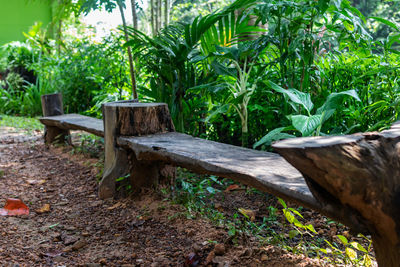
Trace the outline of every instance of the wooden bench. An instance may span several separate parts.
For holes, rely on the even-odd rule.
[[[103,177],[99,187],[99,195],[102,199],[114,196],[116,179],[129,173],[133,188],[151,187],[172,179],[174,175],[174,166],[180,166],[197,173],[211,174],[232,179],[260,190],[315,210],[350,227],[354,232],[371,233],[378,261],[381,266],[398,266],[400,262],[400,229],[398,225],[400,213],[400,189],[399,184],[400,161],[398,156],[400,149],[400,124],[395,124],[390,130],[379,133],[372,133],[334,137],[316,137],[285,140],[273,145],[283,157],[277,154],[238,147],[206,140],[175,132],[167,105],[162,103],[150,103],[115,102],[103,104],[103,121],[75,114],[42,117],[40,121],[49,127],[56,127],[58,132],[73,129],[85,130],[105,138],[105,163]],[[298,169],[292,167],[285,158]]]
[[[300,173],[278,154],[244,148],[193,137],[189,135],[175,132],[166,104],[147,104],[122,101],[105,104],[103,108],[104,120],[97,119],[77,114],[62,114],[50,116],[45,116],[39,119],[47,127],[46,131],[53,130],[57,132],[72,130],[82,130],[105,138],[105,165],[103,178],[99,187],[99,193],[101,198],[113,197],[115,189],[115,180],[120,177],[132,172],[132,182],[137,188],[143,186],[151,186],[159,182],[162,176],[170,175],[162,173],[166,165],[180,166],[197,173],[210,174],[233,179],[263,191],[320,211],[325,210],[313,196]],[[59,94],[42,96],[42,103],[43,107],[53,107],[51,110],[62,111],[62,101]],[[45,133],[46,136],[53,136],[52,140],[47,137],[46,142],[56,141],[56,135]],[[132,166],[141,171],[131,170]],[[131,127],[135,123],[140,126]],[[55,113],[47,112],[46,115]],[[131,159],[127,160],[130,153]]]

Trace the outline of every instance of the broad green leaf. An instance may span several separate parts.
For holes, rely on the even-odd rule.
[[[282,132],[289,129],[291,129],[291,127],[279,127],[281,128],[277,128],[271,131],[257,142],[253,145],[253,147],[254,149],[260,146],[261,145],[270,145],[273,141],[282,140],[280,139],[294,138],[295,136],[290,134],[284,133]]]
[[[206,188],[209,193],[214,194],[216,193],[216,190],[212,187],[208,187]]]
[[[337,236],[341,242],[345,245],[349,244],[348,243],[348,242],[347,238],[342,235],[337,235]]]
[[[399,27],[395,23],[391,21],[380,17],[375,17],[374,16],[370,17],[370,18],[382,23],[398,31],[400,31]]]
[[[351,242],[350,245],[356,249],[363,252],[368,253],[368,251],[363,247],[362,246],[362,245],[357,242]]]
[[[397,42],[398,44],[400,41],[400,34],[395,34],[397,35],[389,36],[388,39],[387,48],[391,48],[393,44]]]
[[[211,64],[211,65],[215,71],[218,75],[227,75],[233,77],[237,77],[237,74],[236,69],[227,67],[223,65],[217,61],[213,61]]]
[[[292,124],[302,135],[303,136],[310,136],[322,123],[322,115],[314,115],[310,116],[300,115],[293,115],[289,117],[292,122]]]
[[[285,208],[286,210],[287,206],[284,200],[280,198],[278,198],[279,203],[283,206],[284,210]]]
[[[297,210],[293,208],[289,208],[289,210],[293,212],[295,214],[301,218],[305,218],[301,215],[301,213],[297,211]]]
[[[330,94],[327,98],[325,102],[321,107],[317,109],[316,114],[321,114],[325,113],[323,117],[323,122],[330,118],[333,114],[337,108],[339,108],[342,101],[343,101],[344,97],[348,96],[353,97],[356,101],[361,101],[356,91],[352,89],[353,90],[351,90],[335,93]]]
[[[291,101],[304,107],[307,111],[309,115],[314,106],[311,100],[310,94],[301,92],[295,89],[285,89],[274,83],[268,80],[267,85],[268,85],[274,90],[287,96]]]
[[[283,211],[285,216],[288,221],[288,222],[292,224],[295,220],[295,218],[291,212],[289,210],[285,209]]]
[[[326,249],[320,248],[319,251],[321,251],[323,253],[327,254],[331,252],[330,248],[328,252],[328,249]]]
[[[305,226],[307,229],[316,234],[317,234],[317,233],[314,227],[312,226],[314,225],[309,224]]]
[[[210,119],[211,119],[215,116],[219,114],[222,114],[227,112],[230,106],[230,104],[226,104],[224,105],[223,105],[219,107],[206,118],[205,121],[206,122],[210,121]]]

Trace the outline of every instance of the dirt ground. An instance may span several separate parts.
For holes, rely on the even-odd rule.
[[[41,132],[29,136],[14,129],[2,127],[0,131],[0,207],[3,207],[7,198],[20,198],[30,209],[30,214],[21,216],[0,216],[0,266],[7,266],[320,266],[321,262],[298,255],[290,254],[275,246],[260,246],[259,242],[253,238],[235,243],[231,242],[225,229],[215,226],[206,219],[188,219],[183,216],[173,216],[183,211],[183,207],[171,204],[156,193],[144,194],[138,197],[102,201],[97,196],[97,187],[99,172],[98,159],[79,154],[72,154],[69,147],[54,147],[46,148],[42,141]],[[264,205],[259,199],[239,200],[245,196],[239,191],[223,199],[219,205],[229,212],[229,206]],[[45,207],[47,203],[50,208],[47,212]]]

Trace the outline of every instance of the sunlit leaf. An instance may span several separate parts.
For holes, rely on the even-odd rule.
[[[345,250],[345,252],[347,256],[348,257],[352,260],[353,260],[357,259],[357,253],[356,251],[352,249],[347,247]]]
[[[310,116],[300,115],[293,115],[288,117],[291,119],[293,125],[298,131],[302,133],[302,136],[310,136],[322,123],[322,115],[314,115]]]
[[[363,252],[368,253],[368,251],[363,247],[362,246],[362,245],[357,242],[351,242],[350,245],[356,249]]]
[[[348,243],[348,242],[347,238],[342,235],[337,235],[338,239],[345,245],[349,244]]]

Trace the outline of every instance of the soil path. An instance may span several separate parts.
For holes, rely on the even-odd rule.
[[[12,128],[0,127],[0,207],[4,206],[6,198],[19,198],[30,207],[30,215],[14,217],[0,217],[0,266],[207,266],[319,266],[318,262],[304,257],[285,253],[279,248],[271,246],[259,247],[257,242],[249,240],[244,244],[232,244],[225,229],[216,227],[204,219],[190,219],[180,216],[173,216],[182,212],[182,207],[161,199],[157,194],[144,195],[137,199],[101,200],[97,197],[97,184],[99,168],[95,167],[99,159],[92,159],[82,155],[72,155],[69,148],[45,148],[40,134],[28,136]],[[50,205],[50,211],[41,210],[46,204]]]

